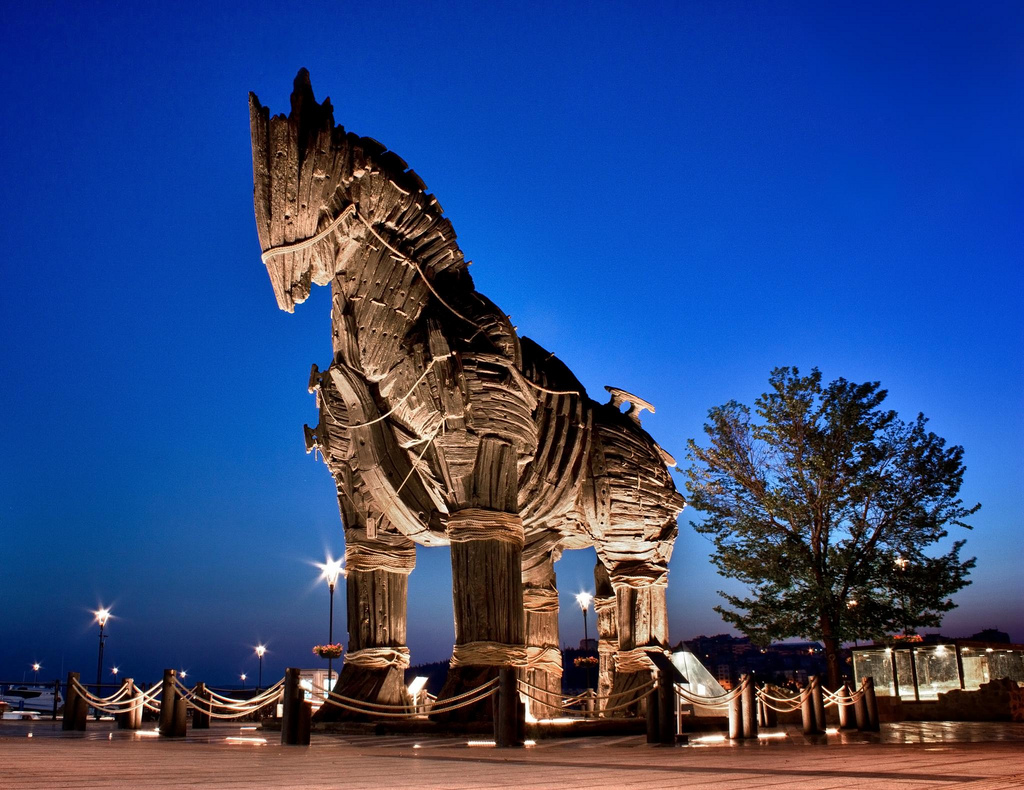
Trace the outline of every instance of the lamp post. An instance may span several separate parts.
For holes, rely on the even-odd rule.
[[[326,579],[329,587],[329,633],[328,644],[333,646],[333,602],[334,594],[338,578],[342,573],[342,560],[333,560],[328,556],[326,563],[318,566],[322,572],[322,578]],[[327,688],[329,692],[332,690],[333,671],[333,658],[328,656],[328,669]]]
[[[102,607],[93,614],[100,627],[99,638],[98,659],[96,681],[96,695],[101,697],[101,691],[100,687],[102,675],[102,670],[105,634],[105,626],[110,616],[110,609]],[[95,717],[98,721],[100,717],[100,711],[96,710]]]
[[[576,600],[582,610],[584,625],[584,649],[589,649],[589,642],[587,616],[589,606],[594,597],[588,592],[582,592],[576,595]],[[585,674],[587,687],[588,691],[590,687],[590,680],[589,663],[585,663],[586,669]]]
[[[260,644],[256,646],[255,651],[259,660],[259,669],[257,691],[258,692],[262,689],[262,660],[266,650],[266,646]]]
[[[32,663],[32,668],[34,673],[34,677],[33,681],[35,685],[38,683],[38,673],[42,666],[37,662]]]

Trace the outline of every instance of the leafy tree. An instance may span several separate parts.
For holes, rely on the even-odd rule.
[[[839,647],[846,640],[883,637],[889,633],[939,625],[944,613],[955,607],[949,596],[971,583],[966,579],[976,560],[960,561],[961,539],[945,554],[933,558],[924,552],[947,535],[947,525],[971,528],[963,521],[981,506],[965,507],[958,496],[964,474],[963,451],[927,430],[924,415],[908,423],[880,407],[887,395],[877,382],[856,385],[841,378],[823,387],[818,369],[803,377],[796,368],[783,367],[771,372],[770,391],[757,398],[753,410],[734,401],[710,410],[705,430],[710,444],[705,448],[689,440],[689,503],[706,517],[692,526],[712,539],[718,551],[713,559],[721,574],[749,585],[749,598],[720,593],[730,606],[715,609],[759,645],[790,637],[817,639],[825,645],[830,687],[840,684]]]

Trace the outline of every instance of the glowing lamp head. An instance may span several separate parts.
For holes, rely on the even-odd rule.
[[[119,672],[119,667],[114,666],[111,669],[112,674],[116,677]]]
[[[41,665],[37,662],[32,664],[32,668],[34,672],[38,672],[41,668]]]
[[[266,651],[266,646],[260,644],[255,647],[255,651],[258,657],[261,658],[263,657]]]
[[[247,679],[247,675],[244,673],[243,672],[240,676],[241,681],[243,682]]]
[[[101,628],[105,626],[110,617],[111,611],[107,608],[101,608],[95,612],[94,612],[96,620],[99,624]]]
[[[328,557],[326,563],[318,565],[322,573],[322,578],[326,579],[330,588],[333,589],[335,586],[339,577],[344,574],[343,565],[343,560],[335,560]]]
[[[586,611],[593,600],[593,596],[588,592],[582,592],[576,595],[576,600],[582,611]]]

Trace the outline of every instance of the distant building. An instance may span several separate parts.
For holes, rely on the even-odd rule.
[[[820,643],[814,642],[779,643],[763,648],[754,645],[749,638],[722,634],[711,636],[699,636],[686,641],[686,645],[703,664],[709,668],[724,688],[733,688],[742,674],[754,674],[758,679],[780,683],[790,681],[805,684],[809,675],[823,675],[826,670],[824,651]]]

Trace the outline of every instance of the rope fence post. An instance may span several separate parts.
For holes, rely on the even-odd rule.
[[[816,730],[821,733],[827,732],[827,727],[823,694],[823,690],[820,676],[811,676],[810,681],[811,694],[813,702],[814,717]]]
[[[729,737],[730,740],[736,740],[742,738],[742,704],[741,695],[738,694],[730,699],[728,711]]]
[[[664,745],[675,745],[677,734],[675,708],[676,704],[674,684],[671,677],[664,671],[659,671],[656,695],[658,697],[657,708],[659,728],[659,742]]]
[[[186,733],[186,724],[187,704],[181,699],[176,686],[176,671],[172,669],[165,669],[162,682],[159,727],[159,731],[162,736],[169,737],[184,737]]]
[[[740,693],[742,724],[742,738],[751,739],[757,737],[757,720],[755,706],[755,692],[752,678],[750,674],[744,674],[741,678],[741,689]]]
[[[813,735],[818,733],[815,723],[815,719],[813,707],[812,692],[811,686],[809,685],[802,690],[800,700],[801,716],[803,733],[806,735]]]
[[[848,683],[844,683],[837,692],[837,707],[839,722],[839,729],[846,730],[852,729],[854,725],[851,722],[851,707],[852,701]]]
[[[866,731],[868,728],[868,717],[866,704],[863,683],[854,697],[853,711],[856,728],[861,731]]]
[[[524,741],[519,730],[519,699],[517,686],[516,669],[513,665],[504,665],[499,668],[499,674],[496,724],[496,746],[502,748],[511,748],[523,746]]]
[[[115,714],[116,725],[118,729],[125,730],[139,729],[134,724],[138,707],[133,707],[120,713]],[[134,687],[134,680],[131,678],[125,678],[122,682],[122,688],[124,691],[124,699],[126,703],[137,704],[137,695],[133,693]]]
[[[310,742],[311,720],[311,704],[306,702],[303,690],[300,685],[300,668],[290,667],[286,669],[282,703],[281,740],[282,745],[303,745],[308,746]]]
[[[873,677],[871,676],[865,676],[863,680],[864,696],[868,729],[876,732],[880,730],[880,723]]]
[[[78,689],[80,673],[76,672],[69,672],[67,678],[67,695],[62,726],[62,731],[85,731],[87,726],[88,706]]]
[[[60,697],[60,691],[61,683],[58,677],[54,682],[54,698],[52,710],[52,720],[56,722],[58,713],[58,705]]]
[[[211,695],[203,682],[198,682],[193,691],[195,698],[204,704],[205,710],[200,707],[193,706],[192,723],[193,729],[210,729],[211,716],[207,711],[213,708]]]

